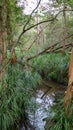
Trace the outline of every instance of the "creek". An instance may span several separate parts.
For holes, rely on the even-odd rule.
[[[64,92],[65,90],[65,86],[59,84],[51,81],[50,81],[46,83],[44,81],[43,84],[38,90],[37,89],[35,95],[32,99],[35,104],[35,111],[31,112],[32,111],[27,111],[29,120],[31,125],[34,126],[33,130],[44,130],[45,122],[46,124],[45,120],[48,116],[49,117],[53,116],[54,113],[51,111],[51,107],[55,104],[55,99],[56,95],[58,95]],[[21,130],[26,130],[24,126],[23,125],[23,129],[22,127]],[[27,130],[32,130],[32,128],[27,128]]]

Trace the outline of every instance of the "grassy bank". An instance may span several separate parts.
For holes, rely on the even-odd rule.
[[[54,113],[52,117],[47,117],[46,120],[45,130],[73,130],[73,105],[71,105],[70,109],[70,113],[68,114],[66,113],[65,108],[64,99],[65,95],[63,93],[58,99],[57,97],[56,103],[52,108],[52,112]]]
[[[33,109],[34,105],[34,103],[32,106],[31,96],[32,98],[33,94],[34,91],[40,83],[41,82],[41,78],[39,74],[37,72],[33,72],[29,70],[24,70],[26,69],[21,70],[19,65],[9,65],[7,72],[6,79],[3,79],[1,86],[0,93],[0,129],[3,130],[8,130],[12,129],[12,130],[17,127],[19,123],[18,121],[20,120],[21,116],[25,117],[25,110],[29,109],[27,108]]]
[[[68,71],[69,67],[70,57],[68,54],[63,54],[65,55],[61,54],[51,53],[53,54],[46,54],[41,56],[40,55],[36,61],[35,59],[31,62],[33,62],[33,66],[35,67],[37,71],[41,76],[47,80],[54,80],[60,83],[67,84],[68,80]]]

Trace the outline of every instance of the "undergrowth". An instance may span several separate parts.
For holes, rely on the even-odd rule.
[[[19,125],[17,124],[18,120],[20,120],[21,115],[24,115],[25,113],[25,109],[26,111],[28,107],[32,108],[33,106],[32,101],[31,103],[31,98],[33,95],[33,93],[36,88],[40,83],[41,82],[41,78],[39,74],[37,72],[33,72],[29,70],[21,70],[19,66],[17,65],[9,65],[6,75],[6,79],[3,80],[1,84],[0,91],[0,130],[9,130],[15,126]]]
[[[64,98],[64,97],[59,98],[61,99],[57,99],[58,101],[52,108],[53,113],[54,111],[54,116],[52,117],[48,117],[46,120],[45,130],[73,130],[73,112],[68,116],[66,113],[65,109]],[[71,112],[73,109],[73,104],[71,107]]]
[[[62,55],[64,54],[59,54],[53,53],[51,54],[46,54],[41,56],[40,55],[36,61],[35,59],[31,62],[33,62],[33,65],[42,77],[48,80],[48,79],[51,80],[49,79],[53,80],[58,81],[56,82],[67,84],[68,80],[68,73],[70,58],[68,57],[71,57],[67,54]]]

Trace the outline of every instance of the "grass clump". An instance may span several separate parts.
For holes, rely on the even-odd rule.
[[[21,115],[25,115],[25,109],[26,111],[28,107],[32,108],[32,104],[33,105],[31,101],[31,97],[33,96],[33,93],[36,88],[40,83],[41,82],[41,78],[38,73],[30,71],[29,69],[29,71],[25,70],[22,71],[20,70],[18,65],[9,65],[7,72],[6,79],[3,80],[1,84],[0,95],[0,129],[3,130],[8,130],[13,129],[13,127],[18,125],[18,120],[20,120]]]
[[[56,103],[57,104],[52,107],[52,111],[54,112],[54,116],[52,117],[47,118],[46,121],[45,130],[73,130],[73,112],[69,117],[67,114],[65,110],[64,97],[61,97],[61,99],[58,99],[60,100]],[[73,111],[73,106],[71,108]]]
[[[48,80],[49,79],[54,80],[60,83],[64,83],[67,84],[68,80],[68,72],[70,59],[68,54],[62,55],[64,54],[58,54],[55,53],[51,54],[46,54],[42,56],[38,57],[37,61],[34,60],[33,63],[34,66],[42,77]]]

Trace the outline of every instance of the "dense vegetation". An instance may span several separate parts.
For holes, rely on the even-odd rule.
[[[46,118],[46,123],[45,130],[49,129],[50,130],[58,130],[56,129],[61,130],[72,130],[73,128],[73,114],[72,113],[73,107],[72,103],[71,105],[69,115],[67,115],[67,113],[65,111],[64,100],[65,94],[63,93],[60,95],[59,96],[56,101],[56,103],[52,108],[53,113],[54,111],[54,115],[52,117],[48,118]]]
[[[49,3],[49,1],[49,0],[48,1],[48,3],[43,4],[41,0],[40,0],[35,4],[37,5],[32,11],[25,13],[25,11],[28,5],[29,5],[30,1],[26,0],[20,1],[22,0],[1,0],[0,3],[0,129],[2,130],[19,129],[20,125],[20,122],[23,120],[26,128],[30,123],[30,122],[28,118],[27,110],[36,111],[35,109],[35,105],[32,100],[33,95],[42,83],[42,80],[45,79],[46,81],[53,80],[56,82],[67,85],[68,83],[68,75],[70,60],[70,55],[69,55],[71,51],[73,40],[73,16],[72,18],[73,12],[73,0],[68,0],[64,1],[60,0]],[[68,118],[65,111],[64,97],[61,103],[61,105],[59,101],[55,106],[53,110],[55,113],[51,120],[47,118],[47,122],[51,123],[52,125],[45,126],[45,129],[56,130],[71,130],[73,126],[72,121],[73,123],[73,112]],[[71,106],[71,111],[73,111],[73,106]],[[61,95],[60,102],[61,100],[62,96]],[[31,124],[31,129],[33,129]],[[28,119],[28,124],[27,122]]]
[[[33,62],[33,66],[37,69],[35,70],[43,77],[41,78],[45,78],[47,80],[52,80],[56,81],[60,83],[67,84],[68,82],[68,74],[69,66],[70,58],[68,54],[62,55],[64,54],[58,54],[54,53],[52,54],[46,54],[42,56],[41,56],[36,60],[38,61],[34,60]]]
[[[9,65],[7,72],[6,79],[2,81],[2,83],[0,87],[0,98],[1,102],[0,113],[0,129],[5,130],[11,129],[12,126],[12,129],[14,125],[17,126],[18,126],[18,121],[20,120],[21,116],[23,116],[25,120],[26,117],[25,116],[25,110],[27,110],[30,106],[30,109],[34,109],[35,108],[31,107],[32,105],[31,96],[32,96],[34,91],[39,84],[41,83],[41,79],[40,75],[36,72],[32,72],[29,70],[22,70],[18,68],[21,67],[17,65],[13,66],[15,65]],[[5,83],[6,85],[4,88]]]

